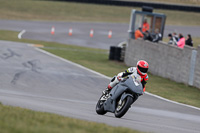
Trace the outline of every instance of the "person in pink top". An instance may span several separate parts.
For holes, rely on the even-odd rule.
[[[179,34],[179,41],[177,42],[177,46],[181,48],[184,48],[185,44],[185,39],[182,34]]]

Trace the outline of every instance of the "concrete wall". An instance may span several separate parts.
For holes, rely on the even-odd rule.
[[[190,72],[190,68],[192,52],[192,51],[196,49],[187,46],[183,49],[161,42],[162,43],[153,43],[148,41],[140,40],[135,40],[131,39],[128,41],[128,45],[126,49],[125,58],[125,63],[129,66],[136,66],[137,61],[142,59],[146,60],[149,64],[149,70],[152,74],[160,76],[166,78],[168,78],[177,82],[179,82],[187,84],[189,83]],[[195,73],[198,73],[195,78],[194,85],[199,88],[200,88],[200,68],[197,66],[200,66],[200,46],[198,49],[197,59],[198,57],[195,69]]]
[[[195,67],[195,71],[194,82],[194,86],[198,87],[199,89],[200,87],[200,46],[198,46],[197,51],[197,55]]]

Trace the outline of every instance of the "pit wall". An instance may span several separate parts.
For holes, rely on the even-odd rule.
[[[196,49],[185,45],[184,49],[179,48],[175,46],[169,45],[163,42],[155,43],[149,42],[149,41],[128,39],[128,45],[126,48],[125,57],[125,61],[126,65],[131,66],[136,66],[137,61],[142,59],[147,61],[149,64],[149,72],[155,75],[162,76],[160,77],[168,78],[174,81],[182,83],[187,84],[200,88],[200,46]],[[192,65],[193,67],[190,66]]]

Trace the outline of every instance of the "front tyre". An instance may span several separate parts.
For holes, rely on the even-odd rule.
[[[115,117],[120,118],[127,112],[133,102],[133,98],[131,96],[127,96],[123,101],[120,100],[117,105],[115,112]]]
[[[106,100],[101,100],[104,95],[102,95],[98,101],[96,107],[96,113],[100,115],[103,115],[107,113],[108,112],[104,110],[104,106],[103,105]]]

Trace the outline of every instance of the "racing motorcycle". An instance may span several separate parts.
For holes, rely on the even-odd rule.
[[[141,83],[141,78],[139,75],[135,75],[133,74],[131,75],[130,75],[126,78],[122,79],[117,85],[113,87],[111,91],[107,95],[103,94],[101,96],[96,105],[96,113],[100,115],[103,115],[107,113],[107,112],[111,112],[115,114],[115,117],[120,118],[125,115],[128,110],[131,106],[138,98],[140,96],[143,94],[143,87]],[[113,78],[117,79],[116,76]]]

